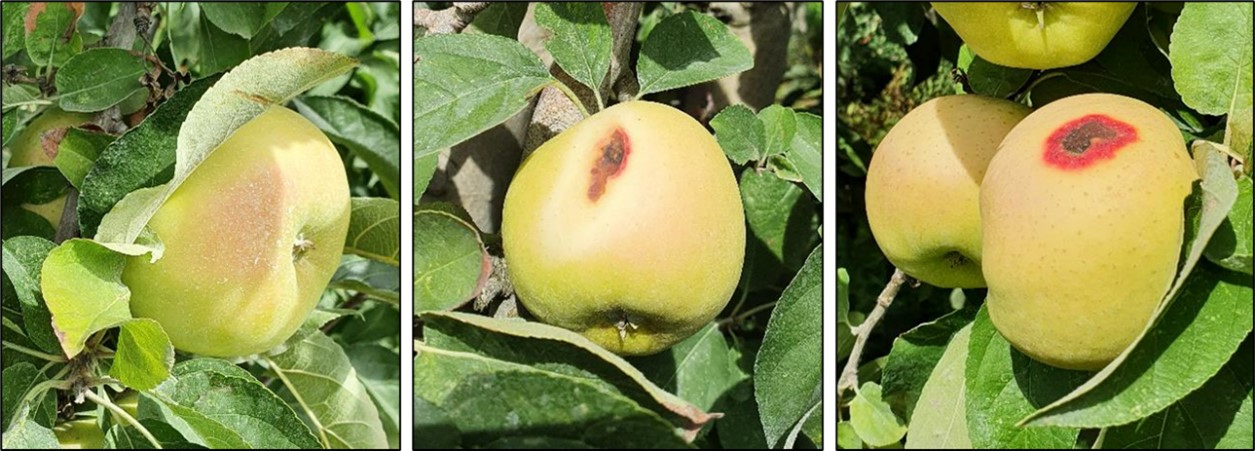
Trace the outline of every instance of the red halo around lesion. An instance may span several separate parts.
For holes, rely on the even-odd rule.
[[[1043,161],[1049,165],[1064,170],[1079,170],[1087,168],[1101,161],[1113,159],[1117,153],[1138,140],[1137,129],[1128,123],[1113,118],[1104,114],[1090,114],[1064,124],[1053,131],[1044,144]]]
[[[611,179],[621,174],[627,163],[628,158],[631,152],[631,144],[626,133],[621,128],[616,128],[596,147],[598,154],[590,171],[590,182],[587,194],[590,201],[597,202],[606,190],[606,186]]]

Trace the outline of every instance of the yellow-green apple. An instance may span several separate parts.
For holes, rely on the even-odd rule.
[[[994,325],[1015,348],[1038,361],[1063,369],[1099,370],[1123,351],[1143,330],[1174,277],[1183,235],[1183,205],[1197,174],[1186,151],[1182,135],[1170,119],[1154,107],[1135,99],[1110,94],[1085,94],[1051,102],[1027,117],[1006,136],[988,169],[981,190],[981,217],[983,228],[984,275],[988,284],[988,307]]]
[[[105,435],[95,418],[80,418],[54,426],[53,432],[62,449],[105,449]]]
[[[503,210],[503,245],[510,276],[521,303],[539,320],[578,332],[611,351],[625,355],[654,354],[687,337],[711,321],[726,304],[737,285],[744,259],[745,223],[738,187],[727,158],[709,132],[691,117],[669,106],[636,100],[616,105],[585,119],[545,143],[523,162],[508,189]]]
[[[981,271],[979,188],[987,166],[1002,139],[1030,110],[1025,106],[1005,100],[975,95],[958,95],[933,99],[912,110],[895,125],[877,146],[868,169],[865,196],[869,225],[876,241],[890,262],[910,276],[938,287],[976,288],[985,286]]]
[[[1032,69],[1046,69],[1078,65],[1091,59],[1102,51],[1129,17],[1137,2],[931,2],[934,8],[977,55],[990,62],[1009,67]]]
[[[10,167],[38,166],[53,166],[60,141],[64,137],[67,128],[80,126],[91,120],[91,115],[64,111],[54,106],[46,110],[27,124],[13,140],[10,147],[11,152]],[[66,199],[64,195],[42,204],[22,204],[22,208],[29,210],[45,218],[55,227],[59,224]]]
[[[346,237],[350,214],[349,190],[345,170],[337,151],[320,130],[299,114],[277,105],[244,125],[219,146],[170,196],[147,224],[165,246],[164,257],[152,264],[146,255],[129,259],[122,278],[131,291],[131,308],[133,315],[159,321],[177,349],[198,354],[223,357],[248,355],[271,349],[290,337],[315,306],[338,265]]]

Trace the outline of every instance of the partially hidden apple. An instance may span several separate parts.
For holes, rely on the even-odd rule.
[[[932,6],[954,29],[975,54],[992,63],[1010,67],[1030,69],[1047,69],[1077,65],[1092,59],[1104,49],[1133,12],[1137,2],[932,2]]]
[[[640,100],[615,105],[572,126],[541,146],[522,163],[507,191],[503,216],[503,246],[511,279],[521,304],[539,320],[578,332],[612,352],[625,355],[646,355],[662,351],[708,324],[728,302],[738,283],[744,259],[745,221],[738,187],[727,158],[710,133],[687,114],[665,105]]]
[[[983,267],[989,290],[987,303],[994,326],[1018,350],[1040,362],[1065,369],[1098,370],[1113,360],[1143,331],[1175,276],[1184,232],[1183,205],[1197,174],[1186,151],[1182,134],[1166,114],[1138,100],[1112,94],[1088,94],[1069,97],[1047,104],[1023,120],[1007,136],[989,166],[981,188]]]
[[[68,112],[54,106],[46,110],[27,124],[13,140],[10,147],[11,155],[9,167],[42,166],[53,166],[59,144],[68,128],[83,125],[91,119],[91,114]],[[40,204],[24,204],[20,207],[42,216],[55,228],[60,222],[66,199],[64,195],[51,201]]]
[[[1005,135],[1030,112],[1027,107],[1010,101],[975,95],[957,95],[933,99],[913,109],[893,127],[876,148],[868,169],[865,197],[869,225],[877,243],[890,262],[910,276],[938,287],[978,288],[985,285],[981,270],[979,189],[987,166]]]
[[[104,432],[98,424],[96,418],[79,418],[55,426],[53,430],[61,449],[105,449],[106,442]]]
[[[133,315],[159,321],[177,349],[197,354],[221,357],[243,356],[269,350],[290,337],[316,305],[340,261],[350,219],[349,187],[341,158],[326,136],[305,118],[281,106],[273,106],[229,137],[182,183],[147,224],[165,246],[164,257],[151,264],[147,255],[129,259],[122,278],[131,291],[131,308]]]

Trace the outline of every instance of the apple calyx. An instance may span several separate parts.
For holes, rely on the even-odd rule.
[[[1034,12],[1038,21],[1037,25],[1037,29],[1042,30],[1044,29],[1044,19],[1045,9],[1048,7],[1047,2],[1021,2],[1021,7],[1024,9],[1030,10]]]
[[[305,237],[304,233],[299,233],[294,241],[292,254],[293,256],[293,261],[297,261],[303,258],[307,253],[315,248],[314,242]]]
[[[590,201],[597,202],[606,190],[606,186],[610,180],[622,173],[626,165],[627,159],[631,152],[631,146],[627,135],[621,128],[616,128],[597,147],[600,152],[590,171],[591,178],[588,190],[588,197]]]
[[[625,342],[629,329],[634,331],[640,327],[631,321],[629,315],[625,312],[620,312],[620,318],[615,323],[615,327],[619,330],[620,343]]]

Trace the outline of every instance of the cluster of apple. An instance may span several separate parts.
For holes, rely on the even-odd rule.
[[[1178,129],[1164,113],[1139,100],[1111,94],[1086,94],[1061,99],[1033,111],[1015,102],[976,95],[943,96],[920,105],[894,126],[877,147],[867,173],[866,198],[868,220],[875,239],[890,262],[915,279],[941,287],[988,288],[987,306],[995,327],[1018,350],[1043,363],[1067,369],[1096,370],[1109,363],[1141,333],[1175,276],[1184,229],[1183,204],[1197,175]],[[1097,54],[1115,32],[1113,28],[1096,48],[1078,49],[1079,61],[1066,51],[1043,56],[1044,47],[1025,47],[1012,54],[975,47],[990,36],[973,37],[967,44],[989,61],[1026,67],[1063,66],[1080,63]],[[938,4],[933,6],[967,39],[965,20],[996,6]],[[1073,5],[1073,8],[1122,9],[1115,26],[1123,22],[1132,6],[1124,4]]]

